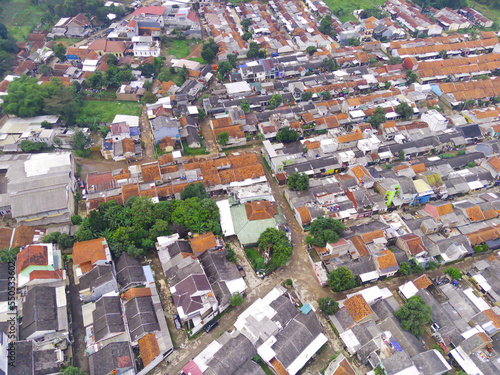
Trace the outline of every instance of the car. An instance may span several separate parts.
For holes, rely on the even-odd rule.
[[[431,326],[431,330],[434,332],[437,332],[440,328],[440,327],[437,323],[433,323]]]
[[[182,328],[182,323],[178,314],[175,314],[173,317],[174,322],[177,330],[181,330]]]
[[[205,332],[208,333],[212,330],[218,325],[218,321],[216,320],[212,320],[211,322],[207,323],[204,327]]]
[[[237,268],[240,273],[240,274],[243,278],[247,275],[246,274],[243,267],[240,265],[238,265]]]
[[[84,189],[82,189],[81,195],[82,199],[86,199],[86,190]]]

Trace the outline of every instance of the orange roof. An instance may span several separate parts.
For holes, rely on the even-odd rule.
[[[158,186],[157,189],[157,193],[159,197],[166,197],[170,196],[174,194],[173,189],[171,185],[165,185],[161,186]]]
[[[217,246],[217,242],[212,232],[202,234],[196,237],[190,238],[190,242],[192,249],[195,254],[200,254],[208,250]]]
[[[489,310],[485,310],[484,313],[492,322],[495,327],[495,328],[499,329],[500,327],[500,316],[493,311],[492,309],[487,309]]]
[[[225,117],[217,119],[212,119],[211,121],[212,123],[213,129],[224,128],[232,126],[233,124],[232,118],[228,116],[229,117]]]
[[[361,294],[357,294],[352,297],[345,300],[343,304],[353,318],[356,323],[360,321],[368,316],[373,314],[373,312]]]
[[[88,241],[78,242],[73,245],[73,251],[72,256],[73,260],[73,264],[78,265],[87,262],[93,264],[99,260],[107,260],[106,253],[107,242],[105,238],[99,238],[91,240]]]
[[[142,360],[145,367],[150,363],[159,355],[160,355],[160,351],[158,343],[156,337],[154,333],[149,333],[138,340],[139,349]]]
[[[288,371],[285,368],[280,361],[275,358],[277,357],[275,357],[270,360],[270,363],[278,375],[289,375]]]
[[[139,190],[139,188],[137,184],[129,184],[127,185],[123,185],[122,188],[123,200],[126,204],[126,202],[130,197],[134,196],[138,197],[140,195]]]
[[[484,216],[485,220],[489,220],[495,218],[499,216],[497,210],[493,209],[491,209],[482,212]]]
[[[311,222],[312,218],[310,213],[307,207],[303,206],[301,207],[296,208],[296,209],[299,214],[301,218],[302,224],[307,224]]]
[[[48,266],[48,254],[47,247],[43,245],[29,245],[19,252],[17,256],[17,270],[18,274],[30,266]]]
[[[424,289],[431,285],[432,285],[432,283],[430,279],[425,275],[423,275],[413,281],[413,283],[418,290]]]
[[[438,214],[439,217],[442,216],[455,212],[453,211],[453,207],[451,203],[446,203],[448,204],[443,204],[439,206],[436,206],[436,207]]]
[[[264,176],[264,171],[261,164],[255,164],[254,165],[250,165],[246,167],[239,168],[234,170],[235,180],[238,181],[243,181],[249,179],[253,179],[258,178]]]
[[[497,156],[496,156],[489,160],[488,161],[488,162],[496,171],[500,173],[500,158]]]
[[[392,267],[397,266],[398,264],[394,255],[389,249],[386,253],[384,250],[384,255],[381,256],[376,258],[380,268],[382,270]]]
[[[350,364],[346,358],[344,358],[338,365],[337,369],[335,371],[332,375],[355,375],[355,372]]]
[[[467,235],[472,246],[483,243],[489,240],[495,240],[499,238],[500,238],[500,230],[494,227],[487,227],[468,234]]]
[[[381,230],[377,230],[375,231],[362,234],[361,235],[362,238],[365,243],[369,243],[373,241],[374,239],[379,238],[384,238],[384,232]]]
[[[122,169],[119,173],[113,176],[113,180],[116,181],[123,179],[127,179],[130,178],[131,174],[130,170],[126,169]]]
[[[395,166],[394,168],[394,172],[396,172],[396,173],[402,170],[409,168],[410,167],[406,164],[402,164],[402,165]]]
[[[314,142],[309,141],[305,141],[304,143],[308,151],[309,150],[319,148],[321,144],[320,145],[320,141],[312,141]]]
[[[62,279],[63,275],[63,271],[61,270],[52,271],[50,270],[35,270],[30,273],[30,281],[38,279],[53,279],[58,280]]]
[[[131,288],[124,293],[123,298],[127,301],[128,301],[136,297],[152,296],[151,289],[149,288]]]
[[[272,219],[278,214],[278,209],[276,203],[265,200],[259,200],[257,201],[245,202],[245,208],[248,221]]]
[[[467,208],[465,211],[469,219],[473,221],[481,221],[485,219],[484,215],[483,215],[482,211],[479,206],[472,206],[474,207]]]
[[[361,183],[361,180],[362,182],[365,176],[371,178],[371,176],[367,170],[361,165],[354,166],[356,167],[351,168],[351,170]]]
[[[400,237],[407,245],[409,251],[411,255],[416,255],[426,250],[425,246],[423,244],[421,237],[418,236],[414,234],[409,234]]]
[[[315,118],[314,117],[310,112],[307,112],[303,114],[302,117],[305,122],[308,123],[314,122]]]
[[[414,171],[417,174],[425,172],[427,170],[425,164],[423,163],[419,163],[421,164],[412,165],[411,167]]]
[[[158,162],[153,162],[155,163],[142,164],[141,166],[141,170],[144,183],[145,182],[151,182],[159,180],[161,180],[161,176]]]
[[[166,154],[164,155],[163,155],[158,158],[158,162],[160,165],[164,165],[169,164],[174,162],[174,158],[173,158],[172,154]]]
[[[363,139],[363,134],[360,132],[356,132],[348,134],[339,136],[337,138],[339,144],[358,140]]]
[[[0,249],[9,248],[11,244],[11,242],[13,230],[12,228],[4,227],[0,229]]]
[[[33,239],[35,232],[35,228],[26,226],[25,225],[21,225],[15,229],[14,236],[12,244],[12,247],[21,247],[26,246],[32,243],[33,243]]]
[[[349,239],[351,240],[351,241],[357,250],[361,258],[362,257],[370,255],[368,249],[360,236],[355,236]]]

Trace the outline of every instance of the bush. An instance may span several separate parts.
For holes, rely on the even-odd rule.
[[[230,261],[231,262],[236,263],[237,260],[235,252],[231,247],[229,244],[227,245],[226,246],[227,253],[226,256],[226,260]]]
[[[488,247],[485,242],[484,244],[480,244],[473,247],[474,251],[477,253],[484,252],[488,250]]]
[[[244,303],[244,298],[238,291],[231,296],[229,300],[231,306],[238,306]]]
[[[293,283],[292,279],[287,279],[285,282],[285,286],[290,287],[294,284]]]
[[[324,297],[326,298],[322,298],[318,299],[318,303],[319,307],[323,312],[326,315],[334,315],[338,310],[339,306],[337,302],[332,298],[330,297]]]
[[[447,274],[453,279],[456,280],[460,280],[462,277],[462,273],[460,270],[453,268],[449,268],[444,272]]]
[[[83,219],[82,220],[81,216],[77,215],[73,215],[71,218],[71,221],[73,225],[80,225],[82,223]]]

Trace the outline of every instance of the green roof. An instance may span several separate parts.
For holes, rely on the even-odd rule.
[[[235,232],[240,242],[244,246],[254,244],[256,244],[261,233],[263,233],[268,227],[275,227],[284,221],[281,212],[272,219],[258,220],[248,221],[244,203],[230,207],[233,224]]]

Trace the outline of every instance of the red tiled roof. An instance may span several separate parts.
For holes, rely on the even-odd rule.
[[[107,260],[105,248],[106,241],[105,238],[100,238],[91,240],[88,241],[78,242],[73,245],[73,251],[72,255],[73,259],[73,264],[78,265],[84,263],[89,262],[93,264],[99,260]]]
[[[48,254],[47,247],[42,245],[28,245],[27,247],[19,252],[17,256],[17,270],[18,274],[30,266],[48,266]]]
[[[212,232],[209,232],[190,239],[191,248],[195,254],[200,254],[208,250],[217,246],[217,242]]]

